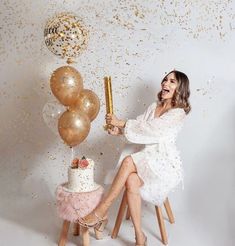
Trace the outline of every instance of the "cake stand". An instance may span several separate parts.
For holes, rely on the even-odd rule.
[[[76,222],[78,218],[82,218],[94,210],[97,206],[101,200],[104,192],[103,186],[97,186],[96,189],[88,192],[70,192],[66,187],[66,183],[65,183],[58,186],[56,190],[56,198],[57,210],[59,217],[63,219],[63,224],[58,245],[61,246],[65,246],[70,225],[72,223],[74,224],[74,228],[73,235],[75,236],[79,236],[81,231],[82,236],[83,246],[89,246],[89,232],[88,228],[82,227]],[[102,239],[101,233],[95,230],[96,239]]]

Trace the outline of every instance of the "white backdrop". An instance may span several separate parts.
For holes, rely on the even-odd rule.
[[[96,164],[95,177],[97,182],[102,183],[107,170],[115,166],[124,143],[120,139],[109,136],[103,130],[105,111],[103,81],[104,76],[111,75],[113,80],[114,111],[120,118],[129,118],[137,116],[154,100],[159,89],[160,82],[165,73],[173,69],[181,70],[190,77],[192,111],[178,140],[178,146],[181,152],[185,170],[185,192],[177,191],[170,198],[178,222],[171,231],[170,245],[200,245],[204,246],[234,245],[235,218],[235,168],[234,164],[235,154],[235,101],[234,92],[235,88],[234,57],[235,30],[234,13],[235,1],[150,1],[119,1],[101,0],[97,1],[59,0],[55,1],[3,0],[0,4],[0,69],[1,73],[0,106],[1,119],[0,124],[1,150],[0,181],[0,215],[1,245],[12,245],[17,242],[27,245],[31,242],[35,245],[56,245],[61,223],[56,216],[54,192],[57,185],[67,180],[67,169],[71,156],[71,151],[61,140],[48,129],[42,118],[42,107],[49,101],[55,100],[49,89],[49,79],[55,69],[66,63],[62,60],[56,57],[45,47],[43,36],[43,31],[46,21],[56,13],[64,11],[72,11],[83,19],[91,33],[88,48],[76,61],[74,67],[80,71],[84,79],[84,86],[95,91],[101,100],[101,111],[93,123],[89,136],[75,151],[78,156],[85,155],[95,160]],[[105,242],[99,242],[100,245],[115,245]],[[153,215],[143,212],[144,218],[149,215],[153,219]],[[160,246],[160,240],[155,242]]]

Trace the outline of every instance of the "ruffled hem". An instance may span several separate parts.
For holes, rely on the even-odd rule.
[[[94,191],[90,192],[68,192],[63,189],[62,185],[60,185],[56,190],[56,197],[57,211],[60,218],[73,222],[74,222],[79,218],[81,218],[85,216],[94,210],[101,200],[102,198],[104,189],[101,187]]]
[[[162,204],[166,199],[169,193],[175,190],[175,189],[182,180],[177,179],[166,179],[166,177],[162,177],[161,175],[158,175],[150,168],[142,154],[136,153],[131,155],[135,164],[137,171],[138,176],[139,176],[144,183],[140,188],[140,194],[143,200],[144,200],[158,206],[161,206]],[[171,180],[171,182],[168,181]]]

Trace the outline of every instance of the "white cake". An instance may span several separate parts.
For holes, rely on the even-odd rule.
[[[90,159],[87,159],[87,160],[89,164],[88,166],[84,168],[79,168],[81,167],[75,168],[69,167],[68,172],[68,182],[66,186],[67,190],[73,192],[89,192],[97,189],[98,187],[99,189],[99,185],[94,182],[94,161]]]

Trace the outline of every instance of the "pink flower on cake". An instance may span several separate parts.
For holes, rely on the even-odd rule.
[[[79,159],[77,158],[75,158],[72,162],[71,167],[74,168],[78,168]]]
[[[89,164],[89,163],[86,159],[84,155],[80,161],[79,159],[78,166],[78,167],[82,168],[86,168]]]

